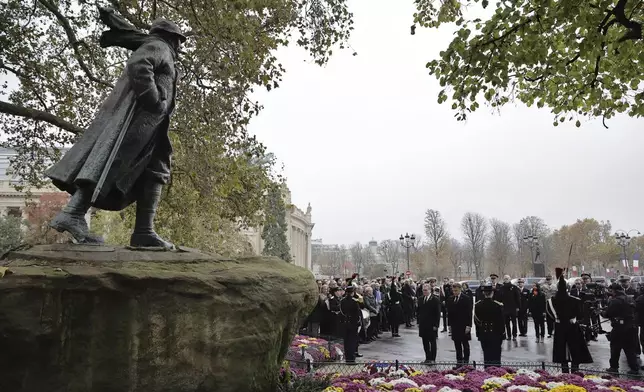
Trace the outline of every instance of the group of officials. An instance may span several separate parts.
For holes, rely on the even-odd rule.
[[[345,359],[352,363],[358,355],[358,343],[377,339],[383,331],[390,330],[393,337],[399,337],[399,325],[413,326],[412,321],[416,319],[426,358],[425,362],[430,364],[436,361],[438,332],[449,332],[455,347],[457,368],[469,362],[472,327],[482,347],[484,364],[488,366],[501,363],[501,349],[503,340],[516,340],[517,336],[527,336],[528,316],[532,317],[537,342],[543,342],[546,333],[553,338],[552,362],[561,364],[563,372],[576,371],[580,365],[594,362],[587,346],[589,341],[595,339],[598,333],[605,333],[601,327],[600,316],[611,322],[611,332],[606,333],[610,343],[610,372],[619,372],[619,355],[624,351],[631,373],[639,373],[641,365],[639,358],[644,342],[644,296],[633,289],[625,277],[600,290],[590,280],[590,275],[586,274],[571,287],[567,286],[562,269],[557,268],[555,279],[548,275],[543,283],[536,283],[530,288],[525,287],[523,279],[518,279],[517,285],[511,284],[509,275],[503,276],[503,283],[497,283],[498,275],[490,274],[490,283],[484,283],[473,292],[465,285],[445,279],[440,287],[434,278],[416,283],[390,277],[358,285],[356,276],[332,286],[330,292],[322,283],[319,308],[331,315],[333,333],[344,338]],[[371,316],[371,321],[365,324],[365,313]],[[642,333],[638,338],[638,326],[642,326]]]

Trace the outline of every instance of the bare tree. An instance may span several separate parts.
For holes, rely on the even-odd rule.
[[[361,243],[357,242],[350,246],[349,251],[350,254],[357,273],[360,274],[363,267],[366,261],[366,257],[367,255],[364,250],[365,248]]]
[[[448,258],[451,265],[454,271],[454,276],[457,277],[459,276],[459,268],[461,265],[464,258],[463,246],[458,240],[454,239],[450,239],[448,251]]]
[[[391,265],[391,274],[398,274],[398,269],[399,261],[401,257],[401,250],[400,245],[398,240],[383,240],[378,246],[377,250],[378,254],[382,256],[384,263]]]
[[[487,224],[486,220],[481,214],[468,212],[463,217],[461,223],[461,228],[464,234],[466,247],[470,251],[477,279],[481,278],[483,272],[481,268],[482,261],[484,254],[486,240]]]
[[[425,232],[428,238],[428,242],[432,250],[434,258],[435,265],[438,265],[441,256],[449,244],[449,239],[446,227],[446,224],[439,211],[431,209],[427,209],[425,217]]]
[[[504,274],[513,250],[513,237],[511,233],[511,228],[509,224],[503,221],[496,219],[491,219],[490,224],[491,232],[490,230],[488,252],[493,265],[497,268],[496,274]]]

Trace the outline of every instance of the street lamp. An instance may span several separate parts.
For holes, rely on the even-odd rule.
[[[407,271],[410,271],[410,248],[416,247],[413,241],[415,241],[415,235],[413,234],[410,236],[407,232],[404,237],[401,233],[401,235],[399,239],[402,247],[406,248],[407,258]]]
[[[627,232],[623,230],[617,230],[615,234],[615,238],[618,244],[622,247],[622,251],[623,259],[626,264],[626,267],[629,274],[631,273],[631,267],[626,255],[626,249],[629,245],[633,237],[629,236],[631,232],[636,232],[637,235],[640,235],[640,232],[636,229],[632,229]]]

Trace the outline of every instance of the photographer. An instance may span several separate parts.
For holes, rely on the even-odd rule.
[[[620,284],[615,283],[610,286],[612,296],[607,307],[602,313],[602,317],[610,319],[612,328],[611,332],[607,336],[610,342],[610,368],[606,371],[614,373],[618,373],[619,367],[619,359],[622,349],[624,352],[630,369],[629,374],[639,374],[639,367],[635,347],[638,343],[637,334],[637,327],[635,323],[635,304],[634,300],[626,295],[623,288]]]
[[[582,323],[588,327],[585,330],[585,336],[586,342],[593,341],[597,341],[598,333],[602,332],[599,317],[602,306],[601,306],[606,297],[606,292],[603,285],[591,282],[590,274],[584,273],[582,276],[582,283],[579,296],[582,301],[583,305]]]

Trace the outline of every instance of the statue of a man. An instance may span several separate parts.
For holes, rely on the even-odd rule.
[[[66,191],[72,195],[68,205],[51,221],[50,226],[60,232],[69,232],[78,243],[102,243],[104,239],[90,234],[85,216],[91,206],[107,210],[119,211],[136,201],[136,221],[130,244],[135,247],[162,247],[170,249],[175,246],[156,235],[153,224],[163,185],[169,181],[172,150],[168,134],[170,117],[174,109],[178,74],[175,65],[179,47],[187,39],[175,23],[165,20],[158,20],[153,23],[148,34],[139,32],[135,29],[124,25],[112,11],[101,9],[101,17],[111,19],[113,29],[104,33],[100,43],[104,46],[121,46],[134,50],[112,92],[102,104],[93,121],[77,142],[58,163],[47,170],[46,174],[59,189]]]

